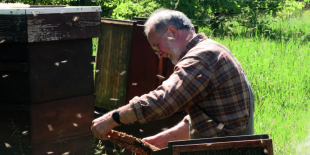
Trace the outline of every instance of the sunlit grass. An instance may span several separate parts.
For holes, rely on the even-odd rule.
[[[310,117],[310,26],[310,13],[309,11],[300,16],[295,17],[285,20],[274,20],[270,25],[266,25],[261,32],[253,33],[257,30],[243,27],[236,27],[232,29],[226,29],[225,33],[233,30],[230,35],[225,34],[225,38],[215,38],[209,28],[205,27],[199,30],[213,39],[223,44],[229,48],[242,65],[249,79],[255,94],[255,134],[267,134],[273,139],[273,148],[275,154],[301,154],[303,155],[310,154],[310,123],[307,122]]]
[[[310,42],[306,44],[298,42],[291,42],[287,43],[267,41],[256,41],[252,39],[240,39],[234,40],[227,39],[223,40],[216,40],[225,45],[231,50],[242,65],[249,79],[255,94],[255,134],[268,134],[273,140],[273,146],[276,154],[287,154],[291,153],[296,154],[296,147],[302,147],[298,144],[306,138],[310,131],[307,125],[307,119],[310,119],[309,111],[310,103]]]
[[[279,39],[275,40],[268,38],[260,38],[256,37],[250,38],[245,37],[220,39],[215,38],[215,40],[227,46],[241,63],[250,81],[255,93],[255,134],[269,134],[273,141],[274,154],[310,154],[310,148],[309,139],[310,133],[308,119],[310,119],[310,42],[305,40],[305,36],[294,32],[297,28],[305,34],[310,34],[310,21],[303,19],[310,17],[307,15],[302,18],[296,18],[270,26],[274,27],[273,31],[282,30],[283,34],[276,33],[277,35],[290,36],[290,39]],[[297,22],[292,24],[292,20]],[[308,27],[303,27],[308,24]]]

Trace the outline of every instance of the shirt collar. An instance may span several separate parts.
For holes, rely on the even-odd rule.
[[[179,60],[186,55],[186,53],[200,42],[206,39],[208,39],[205,35],[204,33],[201,33],[197,34],[194,38],[193,37],[190,41],[185,47],[182,51],[182,52],[178,60]]]

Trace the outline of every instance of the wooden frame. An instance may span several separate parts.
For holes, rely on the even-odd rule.
[[[213,150],[217,150],[233,148],[241,148],[258,147],[262,147],[266,148],[266,153],[264,149],[265,154],[272,155],[273,155],[272,139],[261,139],[259,140],[255,140],[241,141],[225,142],[211,143],[207,143],[188,145],[178,145],[172,146],[173,152],[172,154],[175,155],[179,155],[182,153],[189,152],[204,151]]]

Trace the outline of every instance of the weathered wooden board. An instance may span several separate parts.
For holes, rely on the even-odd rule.
[[[94,155],[94,147],[97,145],[93,142],[95,141],[93,136],[91,134],[87,134],[86,136],[77,137],[66,139],[61,141],[53,142],[43,146],[37,147],[33,147],[32,150],[32,155],[43,155],[47,154],[64,155],[68,154],[77,155]]]
[[[0,13],[0,41],[4,39],[5,42],[27,42],[28,37],[27,36],[27,20],[25,14],[21,15],[1,15]]]
[[[1,147],[5,147],[3,143],[8,143],[11,147],[28,146],[30,146],[30,121],[29,106],[27,105],[5,104],[0,104],[0,137]],[[2,154],[1,152],[0,150],[0,154]]]
[[[130,54],[132,31],[133,26],[136,23],[125,21],[117,21],[105,19],[102,19],[101,24],[101,31],[102,33],[99,39],[98,49],[96,61],[96,68],[97,72],[95,75],[95,89],[96,95],[95,106],[110,109],[114,109],[119,107],[125,104],[128,71]]]
[[[94,58],[92,55],[92,39],[91,38],[87,39],[82,39],[62,41],[45,42],[35,43],[29,43],[29,51],[30,89],[31,103],[36,103],[67,98],[72,97],[84,95],[93,94],[93,68]]]
[[[24,104],[29,102],[29,81],[28,72],[22,72],[4,71],[0,71],[0,104],[5,103],[11,103]],[[1,63],[0,65],[1,67]]]
[[[210,154],[215,155],[219,154],[224,155],[229,155],[233,154],[240,155],[248,154],[255,155],[263,155],[267,154],[269,155],[273,155],[272,139],[262,139],[261,140],[257,140],[237,141],[226,142],[212,143],[195,144],[191,145],[178,145],[172,146],[173,150],[173,155],[199,155],[203,154],[208,155]]]
[[[30,109],[31,117],[31,124],[32,128],[31,135],[31,145],[34,146],[41,145],[46,143],[68,138],[76,136],[85,134],[91,132],[90,128],[92,121],[94,118],[94,95],[87,95],[89,96],[84,96],[54,101],[36,104],[32,104]]]
[[[136,96],[140,96],[153,90],[157,88],[159,81],[157,75],[159,70],[158,65],[159,67],[159,60],[157,56],[153,50],[148,42],[147,38],[144,33],[144,26],[138,25],[133,27],[133,31],[131,51],[130,58],[130,66],[128,74],[127,87],[126,103],[128,103],[132,98]]]
[[[69,13],[47,14],[35,14],[37,13],[27,15],[28,35],[28,42],[40,42],[45,41],[66,40],[79,39],[88,38],[92,38],[99,37],[100,31],[100,12],[89,12],[87,13]]]
[[[1,49],[0,56],[0,62],[15,62],[24,63],[28,62],[28,43],[19,43],[3,42],[5,43],[0,43],[0,51]],[[0,28],[1,30],[1,25]]]

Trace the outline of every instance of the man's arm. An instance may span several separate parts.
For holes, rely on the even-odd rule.
[[[189,123],[187,119],[189,117],[185,117],[182,121],[175,126],[169,129],[157,134],[153,136],[144,138],[143,141],[147,142],[151,144],[160,148],[166,147],[169,141],[184,140],[190,139],[189,138]]]
[[[102,140],[106,140],[108,139],[107,135],[114,127],[119,126],[119,125],[113,120],[112,115],[113,110],[102,116],[92,121],[92,125],[91,129],[95,137]],[[137,118],[134,112],[130,106],[130,104],[128,104],[124,106],[118,109],[118,110],[120,117],[120,121],[124,124],[137,121]]]
[[[120,117],[120,121],[125,124],[131,122],[138,121],[142,124],[152,121],[162,119],[170,116],[184,107],[203,90],[206,88],[213,74],[211,74],[212,68],[206,66],[209,64],[205,64],[200,56],[192,56],[193,54],[190,57],[184,58],[175,66],[174,73],[155,90],[141,96],[133,98],[127,105],[122,107],[119,109]],[[93,121],[91,129],[94,134],[98,139],[107,140],[106,134],[112,129],[118,125],[112,118],[112,112],[109,112]]]

